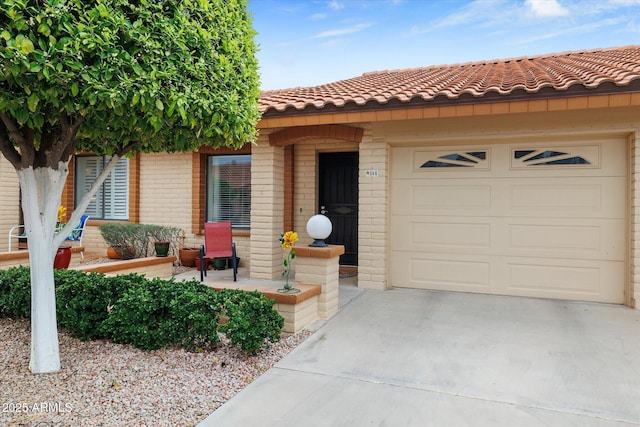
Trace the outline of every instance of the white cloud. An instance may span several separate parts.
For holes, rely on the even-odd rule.
[[[525,6],[537,17],[541,17],[548,18],[566,16],[570,13],[568,10],[560,5],[557,0],[525,0]]]
[[[361,23],[363,24],[358,24],[351,27],[340,29],[329,30],[318,33],[312,38],[321,38],[336,37],[354,33],[361,31],[373,25],[372,23]]]
[[[502,21],[510,22],[509,15],[513,13],[513,9],[507,0],[473,0],[454,12],[425,25],[415,25],[411,27],[409,35],[411,36],[420,34],[443,28],[462,25],[475,24],[482,22],[489,26],[493,26]]]
[[[543,40],[561,37],[573,36],[590,33],[604,27],[617,27],[623,22],[623,18],[609,18],[611,19],[606,19],[596,22],[587,23],[571,27],[562,28],[554,32],[548,32],[542,35],[533,35],[524,39],[516,40],[513,44],[517,45],[520,44],[527,44]]]
[[[344,4],[340,2],[337,0],[332,0],[328,3],[328,7],[333,10],[340,10],[344,8]]]

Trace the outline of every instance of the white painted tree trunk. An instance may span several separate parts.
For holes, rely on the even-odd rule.
[[[57,211],[68,170],[66,164],[57,170],[50,168],[31,168],[19,170],[18,175],[22,192],[22,206],[28,240],[31,278],[31,356],[29,367],[33,373],[46,373],[55,372],[60,369],[60,360],[57,330],[55,292],[53,270],[53,264],[57,247],[54,242]]]
[[[53,265],[56,251],[80,220],[90,201],[120,158],[119,156],[114,156],[82,199],[78,201],[72,215],[67,224],[59,233],[55,232],[58,208],[60,204],[61,196],[68,173],[68,162],[60,162],[57,169],[43,167],[35,169],[31,167],[17,171],[22,193],[22,206],[26,231],[28,239],[31,279],[31,355],[29,367],[33,373],[50,373],[59,371],[61,367],[57,329],[55,291]]]

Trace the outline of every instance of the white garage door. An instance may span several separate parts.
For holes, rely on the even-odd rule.
[[[532,143],[430,147],[397,147],[392,150],[391,200],[392,204],[390,277],[392,286],[619,303],[623,303],[626,259],[626,144],[620,140],[593,140],[580,142]]]

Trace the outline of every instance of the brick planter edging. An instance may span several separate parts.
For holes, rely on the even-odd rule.
[[[321,285],[305,284],[296,283],[294,287],[300,290],[300,292],[295,294],[285,294],[277,292],[277,289],[272,286],[265,286],[245,284],[238,284],[232,283],[226,284],[216,283],[211,285],[215,290],[230,289],[238,289],[246,291],[257,291],[265,295],[267,298],[275,300],[278,304],[299,304],[314,296],[319,295],[321,291]]]
[[[134,273],[143,274],[150,277],[169,278],[173,276],[173,264],[178,258],[174,256],[160,257],[149,257],[126,260],[121,260],[100,264],[94,264],[82,265],[70,268],[71,269],[87,272],[96,272],[111,275]]]
[[[284,325],[282,331],[284,335],[289,335],[297,333],[319,318],[318,313],[318,299],[320,295],[322,286],[311,284],[296,283],[294,287],[301,291],[295,294],[285,294],[277,292],[277,288],[273,286],[269,286],[254,284],[239,284],[231,282],[232,283],[213,283],[208,285],[217,290],[228,289],[236,289],[250,292],[253,291],[258,291],[270,299],[275,300],[275,309],[284,319]]]

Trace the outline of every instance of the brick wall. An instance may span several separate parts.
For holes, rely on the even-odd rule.
[[[295,144],[294,195],[294,230],[298,232],[301,242],[311,242],[312,240],[306,232],[306,225],[309,218],[318,213],[318,152],[336,152],[359,151],[359,144],[334,140],[315,140]]]
[[[140,161],[140,222],[146,224],[154,224],[175,226],[184,230],[185,234],[182,244],[186,247],[198,247],[204,243],[204,238],[193,226],[193,201],[194,193],[200,194],[193,187],[200,184],[193,178],[193,160],[199,158],[191,153],[158,154],[142,154]],[[241,266],[249,266],[249,235],[234,235],[238,255],[241,259]],[[201,182],[205,182],[206,168],[197,168],[202,175]]]
[[[187,241],[193,240],[193,235],[191,231],[191,213],[192,189],[193,185],[191,172],[192,162],[192,154],[172,153],[174,154],[159,153],[155,154],[143,154],[140,159],[140,223],[164,225],[179,227],[187,233],[185,237]]]
[[[358,237],[359,245],[358,286],[362,288],[379,289],[385,289],[389,287],[388,278],[388,240],[387,242],[389,215],[389,147],[385,140],[372,138],[370,131],[366,130],[360,148],[359,199],[359,228]],[[378,176],[371,177],[364,174],[368,170],[378,170]]]
[[[282,258],[282,251],[279,245],[278,239],[283,231],[284,223],[284,174],[284,147],[271,147],[268,142],[267,137],[261,135],[256,145],[252,146],[252,164],[251,233],[250,252],[251,264],[250,275],[252,279],[267,280],[275,280],[280,278]]]
[[[19,184],[16,172],[12,165],[2,156],[0,156],[0,181],[2,189],[0,193],[0,252],[8,250],[8,234],[11,227],[19,224]],[[12,243],[17,243],[17,240]]]

